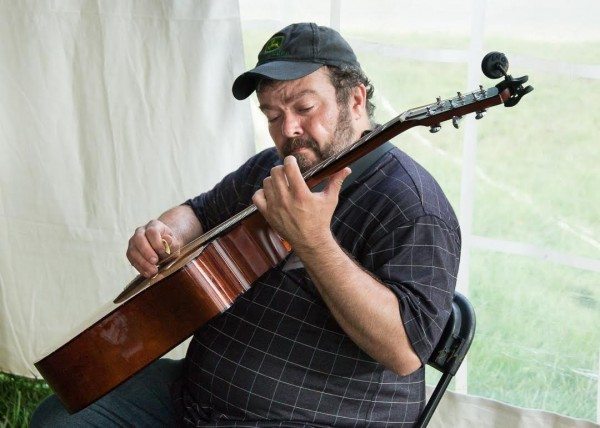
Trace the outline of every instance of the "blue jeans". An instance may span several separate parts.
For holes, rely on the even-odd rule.
[[[55,395],[49,397],[39,405],[32,416],[30,427],[61,427],[65,426],[82,427],[121,427],[125,426],[136,427],[179,426],[181,422],[175,410],[170,393],[171,386],[181,375],[183,364],[183,360],[160,359],[149,366],[121,385],[91,405],[73,415],[69,414],[60,401]]]

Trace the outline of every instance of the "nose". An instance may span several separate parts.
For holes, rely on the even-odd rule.
[[[299,116],[292,113],[286,113],[283,119],[282,126],[282,134],[287,138],[291,138],[301,136],[303,132],[301,124],[301,120]]]

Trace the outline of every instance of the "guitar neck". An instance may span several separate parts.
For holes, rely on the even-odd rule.
[[[455,118],[459,118],[469,113],[485,111],[487,108],[504,103],[511,95],[509,89],[499,90],[495,86],[486,90],[480,87],[480,89],[465,95],[459,93],[456,97],[445,100],[438,99],[436,103],[408,110],[384,124],[379,126],[337,154],[323,161],[307,171],[302,175],[311,189],[324,179],[361,158],[401,133],[415,126],[422,126],[437,127],[442,122]],[[219,236],[256,212],[257,208],[252,204],[229,219],[192,241],[182,248],[180,254],[189,254]],[[171,263],[173,256],[161,261],[161,265]]]
[[[507,88],[501,92],[495,86],[487,90],[481,89],[466,95],[459,95],[455,98],[416,108],[406,111],[383,125],[379,126],[336,155],[322,162],[303,174],[307,184],[311,188],[327,177],[361,158],[396,136],[415,126],[425,126],[434,127],[445,121],[476,111],[483,111],[488,108],[502,103],[511,96]]]

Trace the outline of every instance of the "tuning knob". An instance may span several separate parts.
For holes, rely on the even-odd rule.
[[[455,128],[458,129],[460,125],[461,119],[462,121],[462,116],[453,116],[452,119],[452,123]]]
[[[484,110],[477,111],[475,117],[476,120],[482,119],[485,115],[487,111],[486,109],[482,109]]]
[[[489,53],[483,58],[481,66],[483,73],[489,78],[494,79],[499,78],[503,76],[507,76],[507,73],[509,65],[507,58],[503,53],[494,51]]]
[[[436,124],[431,126],[429,131],[432,133],[436,133],[440,131],[441,130],[441,126],[440,124]]]

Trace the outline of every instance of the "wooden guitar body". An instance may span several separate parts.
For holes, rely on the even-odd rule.
[[[285,258],[290,250],[277,234],[272,231],[260,214],[255,213],[227,233],[178,258],[170,265],[165,265],[154,278],[148,280],[138,277],[112,302],[105,306],[92,324],[63,345],[34,364],[70,412],[75,412],[95,401],[186,339],[209,320],[227,309],[239,295],[248,289],[254,281]]]

